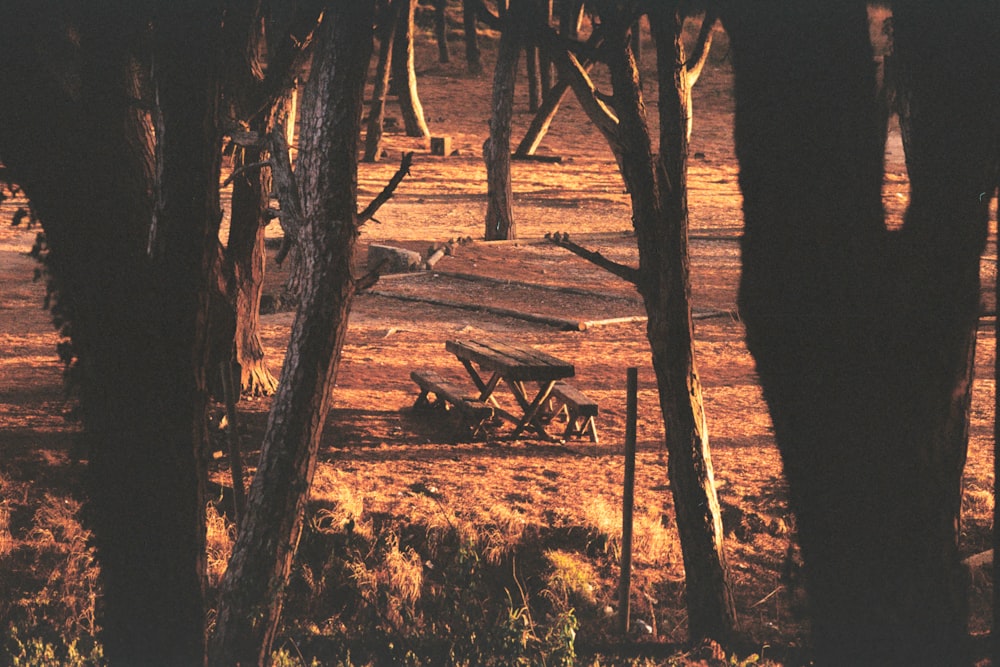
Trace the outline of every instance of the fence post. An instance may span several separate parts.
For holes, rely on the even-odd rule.
[[[630,583],[631,575],[634,493],[637,409],[637,368],[631,366],[627,371],[627,395],[626,418],[624,484],[623,493],[623,515],[621,557],[621,569],[619,591],[619,630],[623,638],[628,634],[630,619]]]

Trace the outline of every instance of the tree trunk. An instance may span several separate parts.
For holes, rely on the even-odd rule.
[[[72,97],[35,58],[37,52],[17,47],[29,36],[38,45],[58,44],[61,33],[46,34],[44,10],[26,6],[0,20],[0,43],[5,64],[0,80],[5,89],[22,91],[0,100],[0,151],[42,219],[51,249],[51,268],[59,284],[62,304],[71,321],[74,348],[79,358],[83,428],[89,449],[89,515],[103,581],[102,637],[107,658],[113,664],[201,664],[204,660],[204,511],[202,458],[205,444],[205,391],[207,239],[214,240],[219,218],[217,196],[219,147],[215,120],[214,45],[219,17],[210,11],[189,13],[181,33],[177,14],[166,7],[154,25],[157,55],[166,63],[156,74],[162,120],[160,190],[166,205],[159,210],[152,252],[146,249],[153,209],[149,193],[154,185],[149,118],[131,103],[140,96],[130,49],[146,35],[149,19],[138,12],[89,11],[79,29],[79,90]]]
[[[378,162],[382,156],[382,144],[385,110],[385,101],[389,85],[390,67],[393,57],[394,36],[399,22],[399,14],[397,8],[391,3],[387,3],[380,15],[377,28],[379,40],[379,56],[374,81],[365,142],[364,162]]]
[[[268,369],[259,335],[259,309],[263,288],[266,255],[264,244],[265,228],[269,221],[267,215],[271,178],[267,168],[248,172],[236,177],[233,182],[229,237],[226,249],[226,261],[229,267],[230,284],[227,290],[236,312],[234,341],[235,361],[240,366],[239,393],[250,396],[269,396],[275,391],[278,382]],[[239,152],[239,159],[234,162],[234,168],[259,162],[266,154],[261,148],[247,148]],[[263,137],[269,130],[265,122],[258,121],[251,127]]]
[[[526,65],[528,86],[528,107],[530,112],[535,112],[539,109],[541,102],[541,94],[539,78],[539,50],[537,46],[532,43],[527,42],[525,46]]]
[[[392,69],[392,77],[398,86],[399,102],[407,136],[414,137],[429,138],[430,134],[418,94],[414,60],[414,17],[416,0],[393,0],[393,7],[398,6],[395,40],[391,55]]]
[[[654,157],[644,114],[637,67],[628,45],[627,25],[613,27],[615,43],[609,43],[608,54],[622,148],[621,167],[630,193],[639,252],[639,287],[648,315],[647,331],[658,386],[669,457],[669,475],[685,568],[689,635],[692,641],[708,637],[724,642],[731,638],[737,622],[724,549],[721,517],[714,481],[702,392],[695,362],[690,296],[690,263],[687,244],[688,222],[686,181],[687,139],[687,84],[679,15],[665,6],[650,14],[657,36],[660,101],[660,157]]]
[[[463,0],[463,23],[466,59],[468,72],[472,75],[480,75],[483,71],[477,28],[477,0]]]
[[[272,406],[258,468],[248,499],[248,515],[241,529],[223,584],[216,630],[211,643],[211,664],[265,664],[280,620],[282,596],[300,534],[321,432],[326,416],[355,287],[350,267],[356,239],[356,143],[359,136],[365,74],[372,45],[373,2],[344,2],[333,3],[317,32],[312,74],[304,95],[297,179],[304,195],[303,258],[310,269],[292,331],[281,382]]]
[[[435,18],[435,33],[439,54],[439,63],[450,63],[450,56],[447,38],[447,17],[446,13],[447,5],[447,0],[434,0]]]
[[[544,50],[539,49],[540,84],[541,90],[541,98],[544,100],[549,94],[553,86],[552,71],[552,62]],[[545,27],[551,26],[553,13],[553,0],[539,0],[541,13],[540,17]]]
[[[490,123],[490,134],[485,144],[483,153],[487,171],[487,202],[485,240],[503,240],[516,238],[516,227],[513,217],[511,176],[510,139],[513,103],[517,65],[522,39],[520,27],[517,23],[519,12],[524,10],[521,0],[515,0],[513,8],[507,13],[500,41],[494,75],[492,98],[492,113]]]
[[[956,546],[979,294],[978,259],[985,243],[988,202],[978,196],[991,190],[996,143],[982,139],[997,136],[998,15],[935,5],[897,5],[895,12],[897,58],[911,63],[911,204],[900,233],[885,231],[881,198],[883,145],[864,3],[805,8],[789,1],[763,13],[735,8],[726,21],[734,52],[737,103],[736,134],[745,219],[740,307],[783,459],[806,570],[815,648],[822,664],[961,664],[969,658],[964,652],[966,605]]]

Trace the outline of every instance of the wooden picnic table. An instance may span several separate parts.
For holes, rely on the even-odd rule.
[[[462,363],[480,392],[479,400],[493,405],[497,414],[516,424],[511,437],[516,437],[529,427],[544,439],[553,439],[547,434],[542,418],[543,408],[557,381],[573,376],[575,372],[573,364],[529,347],[518,346],[491,340],[446,340],[446,350],[454,354]],[[521,414],[517,415],[502,408],[493,394],[502,379],[520,406]],[[524,383],[534,382],[538,388],[533,397]],[[484,380],[486,373],[490,377]]]

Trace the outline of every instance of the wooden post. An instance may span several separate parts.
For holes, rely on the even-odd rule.
[[[630,366],[627,370],[627,395],[625,449],[625,464],[623,492],[623,516],[621,554],[621,570],[619,590],[619,631],[623,638],[627,635],[630,621],[630,587],[632,552],[633,515],[636,443],[637,405],[637,368]]]
[[[237,429],[238,414],[236,408],[240,390],[240,366],[229,358],[220,364],[220,368],[226,412],[226,435],[230,457],[230,468],[233,486],[234,510],[234,522],[238,528],[241,523],[245,513],[246,501],[246,494],[243,477],[243,467],[239,437]]]

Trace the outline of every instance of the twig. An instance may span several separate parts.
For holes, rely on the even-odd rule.
[[[603,269],[635,285],[639,284],[639,272],[636,268],[609,260],[600,253],[588,250],[570,241],[568,234],[546,234],[546,239],[552,243],[564,248]]]
[[[404,177],[408,175],[412,164],[413,156],[413,152],[408,152],[403,154],[400,166],[387,185],[357,217],[356,224],[359,227],[369,220],[374,219],[374,215],[382,205],[392,197],[395,190]]]
[[[752,605],[751,604],[751,608],[754,608],[762,604],[782,590],[784,589],[784,585],[780,585],[763,598]]]

